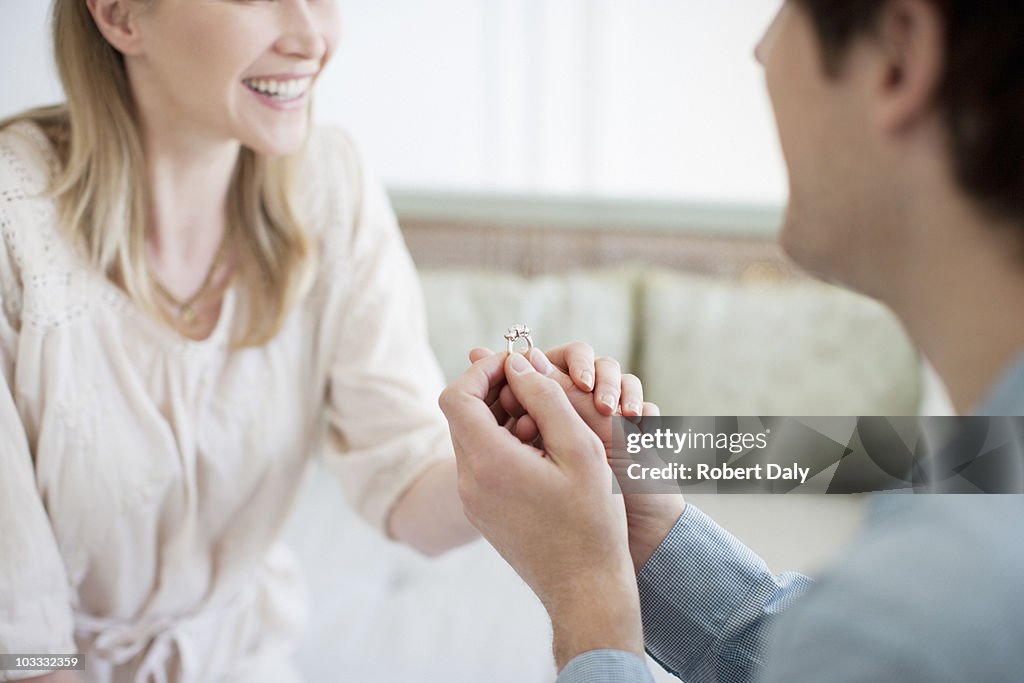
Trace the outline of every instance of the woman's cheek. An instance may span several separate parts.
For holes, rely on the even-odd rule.
[[[325,64],[332,56],[341,39],[342,29],[341,12],[337,2],[330,0],[324,4],[320,10],[321,14],[319,22],[322,27],[322,34],[326,43],[327,51],[324,60]]]

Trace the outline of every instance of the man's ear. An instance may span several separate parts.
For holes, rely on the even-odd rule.
[[[106,40],[117,50],[125,55],[136,55],[141,53],[141,40],[135,16],[128,0],[87,0],[87,5],[97,27]]]
[[[943,16],[933,3],[926,0],[891,0],[884,5],[879,21],[876,46],[878,50],[879,68],[875,82],[877,99],[876,113],[878,122],[884,131],[896,132],[914,124],[933,110],[934,98],[940,85],[945,66],[946,37]]]

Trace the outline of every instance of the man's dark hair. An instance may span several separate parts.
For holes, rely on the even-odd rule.
[[[996,216],[1024,225],[1024,19],[1020,0],[928,0],[943,15],[946,44],[945,72],[936,96],[936,106],[947,123],[956,179],[966,193],[985,209]],[[810,14],[823,48],[825,67],[832,76],[838,74],[848,47],[856,39],[874,31],[881,11],[889,0],[793,0]]]

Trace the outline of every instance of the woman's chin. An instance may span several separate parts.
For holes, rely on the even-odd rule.
[[[309,134],[309,125],[304,125],[300,128],[295,128],[287,130],[269,131],[242,141],[244,146],[248,147],[258,154],[268,156],[288,156],[301,150]]]

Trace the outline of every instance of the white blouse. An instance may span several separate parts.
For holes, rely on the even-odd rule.
[[[419,282],[382,188],[368,177],[349,137],[337,131],[316,131],[305,173],[304,215],[323,252],[315,283],[274,339],[261,347],[231,351],[227,342],[244,309],[240,292],[228,290],[216,328],[206,341],[187,340],[141,312],[126,295],[89,264],[57,227],[55,201],[39,197],[57,168],[57,158],[40,129],[22,122],[0,133],[0,569],[0,653],[85,654],[89,683],[292,679],[286,661],[303,618],[301,583],[291,556],[276,540],[291,508],[310,454],[319,449],[337,472],[352,505],[381,529],[395,500],[429,466],[452,455],[447,428],[436,402],[443,381],[428,344]],[[0,680],[18,680],[41,672],[0,672]]]

